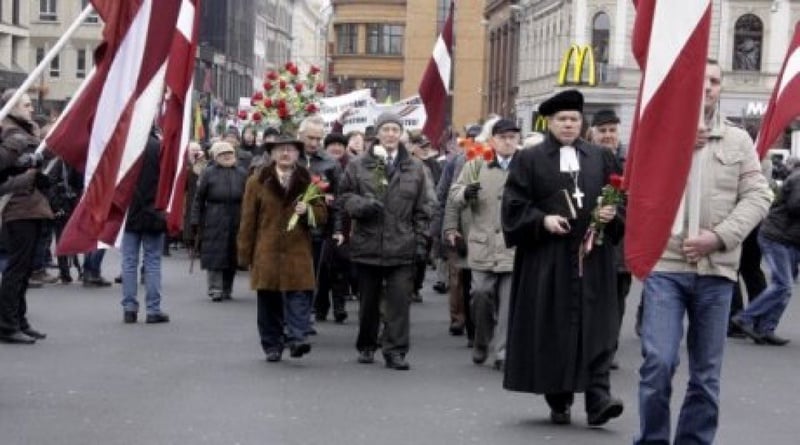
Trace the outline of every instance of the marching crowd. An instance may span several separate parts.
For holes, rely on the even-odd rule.
[[[570,424],[574,393],[583,393],[588,424],[597,427],[622,414],[623,402],[611,394],[610,381],[621,322],[632,280],[622,257],[626,205],[603,201],[611,177],[624,173],[625,151],[619,139],[620,118],[611,110],[601,110],[584,121],[582,93],[567,89],[538,106],[548,122],[548,133],[522,136],[514,121],[494,115],[437,147],[418,132],[406,131],[401,116],[384,112],[366,132],[342,133],[340,126],[327,133],[321,116],[309,116],[293,135],[270,127],[259,134],[253,126],[231,131],[205,148],[193,142],[188,151],[189,176],[182,241],[197,255],[206,274],[208,297],[216,303],[230,299],[237,270],[246,270],[257,299],[257,327],[267,362],[282,361],[284,348],[295,359],[311,352],[315,321],[347,321],[346,300],[358,299],[357,362],[370,365],[379,351],[387,369],[410,370],[410,304],[420,301],[424,274],[434,266],[436,291],[449,294],[450,335],[467,337],[474,364],[489,363],[504,374],[503,388],[544,395],[555,424]],[[636,328],[642,343],[639,395],[640,432],[634,444],[702,444],[712,443],[717,428],[722,357],[726,337],[745,335],[759,344],[782,345],[789,341],[774,334],[790,296],[800,254],[800,176],[789,168],[788,177],[776,186],[757,158],[750,135],[718,114],[722,70],[709,60],[706,76],[705,124],[698,129],[696,147],[703,155],[701,231],[688,237],[686,229],[672,236],[655,269],[644,281]],[[25,298],[27,287],[57,280],[71,282],[71,267],[78,267],[85,286],[110,286],[101,274],[102,250],[86,254],[82,264],[72,257],[57,257],[59,277],[50,277],[45,268],[50,245],[59,235],[82,190],[82,176],[60,160],[35,157],[41,131],[33,121],[30,99],[24,96],[2,124],[0,152],[0,192],[2,196],[2,282],[0,286],[0,341],[30,344],[46,337],[27,322]],[[154,208],[158,176],[159,134],[153,128],[122,238],[122,306],[124,323],[137,323],[139,270],[145,286],[146,323],[167,323],[170,317],[161,310],[161,255],[169,248],[164,213]],[[670,426],[670,400],[685,316],[690,379],[674,435]],[[745,282],[750,304],[741,303],[740,279]],[[768,285],[761,270],[761,254],[770,272]]]

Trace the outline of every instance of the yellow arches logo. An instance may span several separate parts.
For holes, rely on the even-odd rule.
[[[596,86],[596,78],[595,61],[593,49],[588,45],[581,46],[573,43],[565,53],[560,68],[558,82],[558,86],[571,85],[581,85]],[[588,82],[583,82],[583,77],[584,67],[587,61],[588,56]],[[573,66],[572,73],[572,78],[568,80],[568,72],[571,64]]]
[[[533,130],[538,132],[547,133],[548,129],[548,122],[546,117],[535,112],[535,117],[534,121]]]

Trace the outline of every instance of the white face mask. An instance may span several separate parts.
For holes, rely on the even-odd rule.
[[[569,146],[563,146],[560,150],[560,172],[576,172],[580,170],[579,164],[575,147]]]

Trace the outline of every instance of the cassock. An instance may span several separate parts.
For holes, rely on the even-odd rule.
[[[530,149],[519,151],[511,165],[503,197],[502,224],[507,245],[516,247],[510,308],[504,386],[508,390],[546,394],[585,391],[587,387],[604,387],[608,392],[608,372],[619,329],[619,317],[616,287],[616,268],[613,246],[622,236],[624,224],[620,215],[606,225],[604,245],[596,246],[583,260],[582,277],[579,270],[579,248],[591,220],[591,213],[596,206],[602,188],[616,171],[613,157],[608,150],[579,139],[574,144],[579,170],[575,172],[562,172],[561,143],[549,134],[544,142]],[[544,216],[552,214],[568,215],[568,199],[574,207],[577,216],[570,220],[571,231],[565,235],[552,234],[544,228]]]

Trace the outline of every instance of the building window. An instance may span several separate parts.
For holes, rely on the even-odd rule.
[[[364,79],[364,88],[371,88],[373,98],[378,102],[384,102],[388,99],[395,101],[400,99],[401,89],[401,81],[397,80],[383,79]]]
[[[41,47],[37,47],[36,50],[36,57],[35,55],[37,67],[45,57],[45,48]]]
[[[57,21],[56,0],[40,0],[40,6],[39,19],[42,21]]]
[[[20,25],[20,7],[19,0],[13,0],[12,3],[12,24],[16,25]]]
[[[367,27],[367,54],[374,54],[397,55],[402,55],[403,49],[403,43],[404,27],[401,25],[369,24]]]
[[[733,69],[741,71],[761,71],[761,50],[763,38],[763,23],[758,17],[752,14],[745,14],[738,19],[735,24],[734,31],[733,62]]]
[[[358,28],[356,24],[342,24],[336,26],[337,54],[356,54],[357,50],[358,32]]]
[[[51,78],[56,78],[60,77],[60,55],[56,55],[52,60],[50,64],[50,67],[49,74]]]
[[[608,63],[609,57],[608,51],[609,47],[610,29],[610,20],[608,15],[604,12],[600,12],[594,16],[592,31],[592,47],[594,52],[595,58],[598,63]]]
[[[99,16],[95,13],[97,12],[92,12],[86,19],[84,23],[92,23],[94,24],[99,23]],[[82,10],[86,8],[89,3],[89,0],[82,0]]]
[[[80,79],[85,78],[86,74],[86,49],[78,49],[76,55],[76,78]]]

